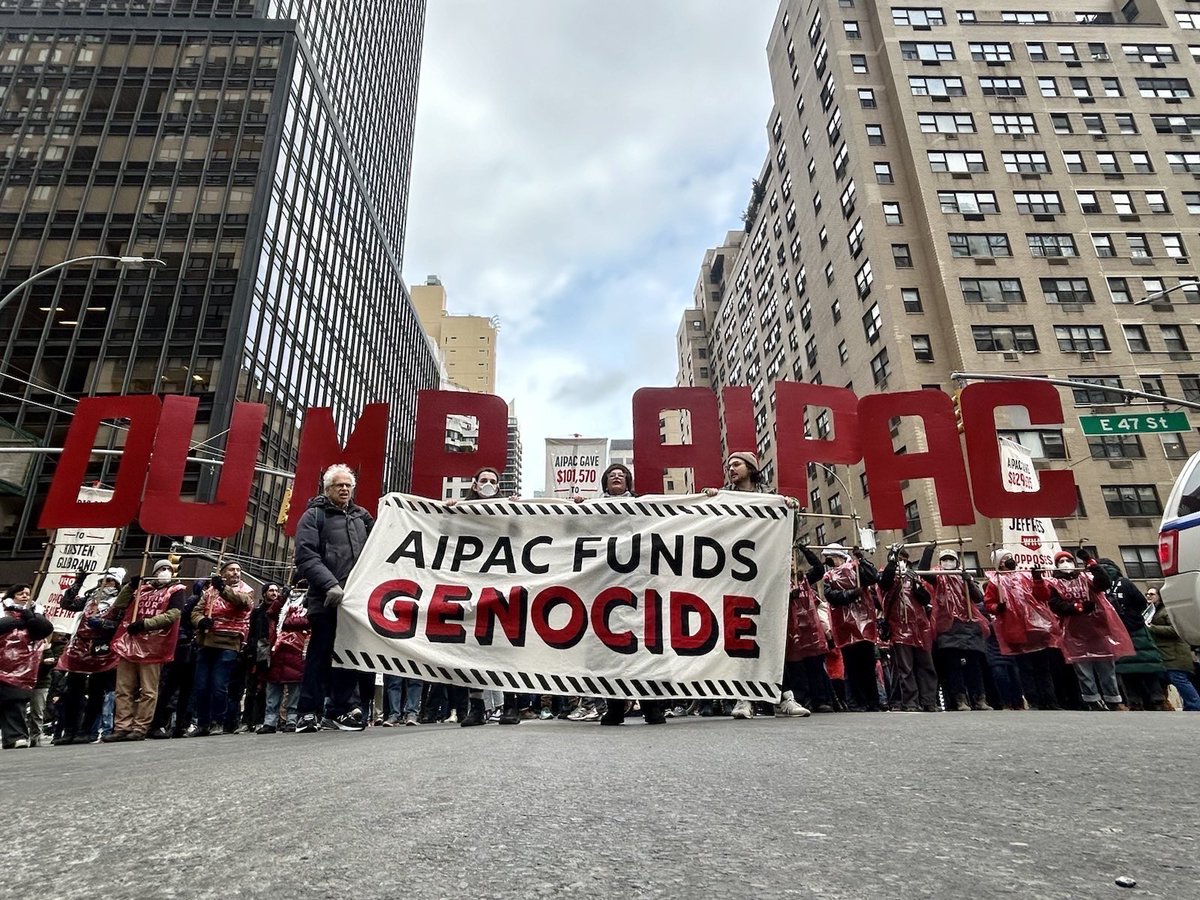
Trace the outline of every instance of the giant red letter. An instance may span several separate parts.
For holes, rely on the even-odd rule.
[[[169,396],[164,399],[139,520],[141,527],[149,534],[183,534],[219,538],[231,537],[244,525],[266,409],[264,404],[237,402],[234,407],[214,501],[210,503],[185,502],[180,497],[188,451],[199,401],[197,397]]]
[[[503,473],[507,459],[508,406],[503,399],[495,395],[460,391],[423,390],[418,392],[416,427],[410,490],[412,494],[441,500],[443,489],[443,477],[470,477],[482,467],[491,467]],[[446,450],[446,428],[448,415],[471,416],[478,420],[478,444],[473,452],[454,452]]]
[[[960,398],[975,506],[983,516],[992,518],[1023,517],[1063,517],[1071,515],[1078,503],[1073,473],[1069,469],[1040,472],[1040,491],[1024,493],[1008,492],[1004,487],[996,432],[995,411],[998,407],[1019,406],[1028,410],[1031,425],[1061,425],[1064,420],[1059,392],[1055,386],[1036,379],[1030,379],[1021,383],[1005,382],[974,383],[963,389]]]
[[[858,419],[859,414],[858,399],[854,392],[846,388],[785,381],[775,382],[777,406],[775,437],[777,452],[777,485],[781,494],[798,497],[804,505],[808,494],[806,466],[810,462],[836,464],[855,464],[862,458]],[[804,417],[808,406],[829,408],[832,416],[833,440],[811,439],[805,436]]]
[[[692,468],[694,475],[694,483],[697,488],[722,486],[723,481],[720,426],[716,395],[711,389],[700,387],[644,388],[637,389],[633,397],[633,430],[635,483],[642,494],[665,491],[664,470],[672,468]],[[664,410],[685,410],[690,414],[691,444],[661,444],[659,419]]]
[[[904,529],[906,524],[901,481],[920,478],[933,478],[938,501],[940,521],[945,525],[969,525],[975,522],[965,464],[963,460],[952,401],[944,392],[928,389],[924,390],[865,396],[859,402],[859,421],[874,524],[877,529]],[[893,449],[889,420],[898,416],[920,417],[924,426],[927,452],[896,454]]]
[[[388,404],[379,403],[365,406],[343,448],[338,437],[331,407],[308,407],[303,421],[293,491],[285,533],[291,537],[295,534],[299,519],[305,510],[308,497],[320,493],[320,476],[327,467],[336,463],[344,463],[358,472],[354,501],[373,514],[381,492],[386,454],[388,422]]]
[[[42,529],[65,527],[122,527],[132,522],[137,513],[154,442],[161,406],[159,399],[151,395],[82,398],[78,404],[37,526]],[[100,423],[107,419],[129,419],[129,427],[123,445],[112,499],[104,503],[78,502],[78,492],[86,477],[89,460]]]

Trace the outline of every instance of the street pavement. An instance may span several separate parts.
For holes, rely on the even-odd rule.
[[[654,728],[635,721],[617,729],[557,720],[467,729],[445,725],[306,735],[244,736],[8,751],[0,755],[7,864],[0,876],[0,896],[26,898],[315,898],[802,897],[841,898],[1200,898],[1198,717],[1182,713],[994,713],[824,715],[805,720],[681,719]],[[1138,882],[1134,889],[1116,886],[1122,876]]]

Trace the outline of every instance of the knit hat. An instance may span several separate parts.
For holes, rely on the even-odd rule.
[[[748,451],[736,451],[730,454],[726,461],[726,465],[732,460],[736,459],[740,460],[748,466],[752,471],[756,473],[760,471],[760,464],[757,456],[754,452]]]
[[[168,559],[163,559],[156,562],[153,567],[152,572],[155,573],[164,568],[169,569],[173,575],[174,573],[174,566]]]
[[[1002,548],[998,548],[992,552],[992,563],[995,568],[999,568],[1005,559],[1013,556],[1012,551]]]
[[[1073,553],[1069,551],[1063,550],[1054,555],[1053,561],[1056,568],[1063,560],[1074,562],[1076,561]]]
[[[105,571],[101,577],[102,579],[110,578],[116,581],[120,584],[124,582],[126,575],[126,569],[119,567],[112,567]]]
[[[840,557],[848,560],[850,555],[845,547],[838,543],[834,543],[826,546],[824,551],[827,556],[836,557]]]

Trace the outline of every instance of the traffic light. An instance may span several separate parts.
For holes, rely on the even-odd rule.
[[[953,403],[957,430],[961,435],[964,431],[964,427],[962,415],[961,400],[961,389],[957,389],[953,395]]]

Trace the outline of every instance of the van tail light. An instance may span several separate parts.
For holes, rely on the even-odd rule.
[[[1172,576],[1178,574],[1178,551],[1179,531],[1170,531],[1160,532],[1158,548],[1158,554],[1163,576]]]

